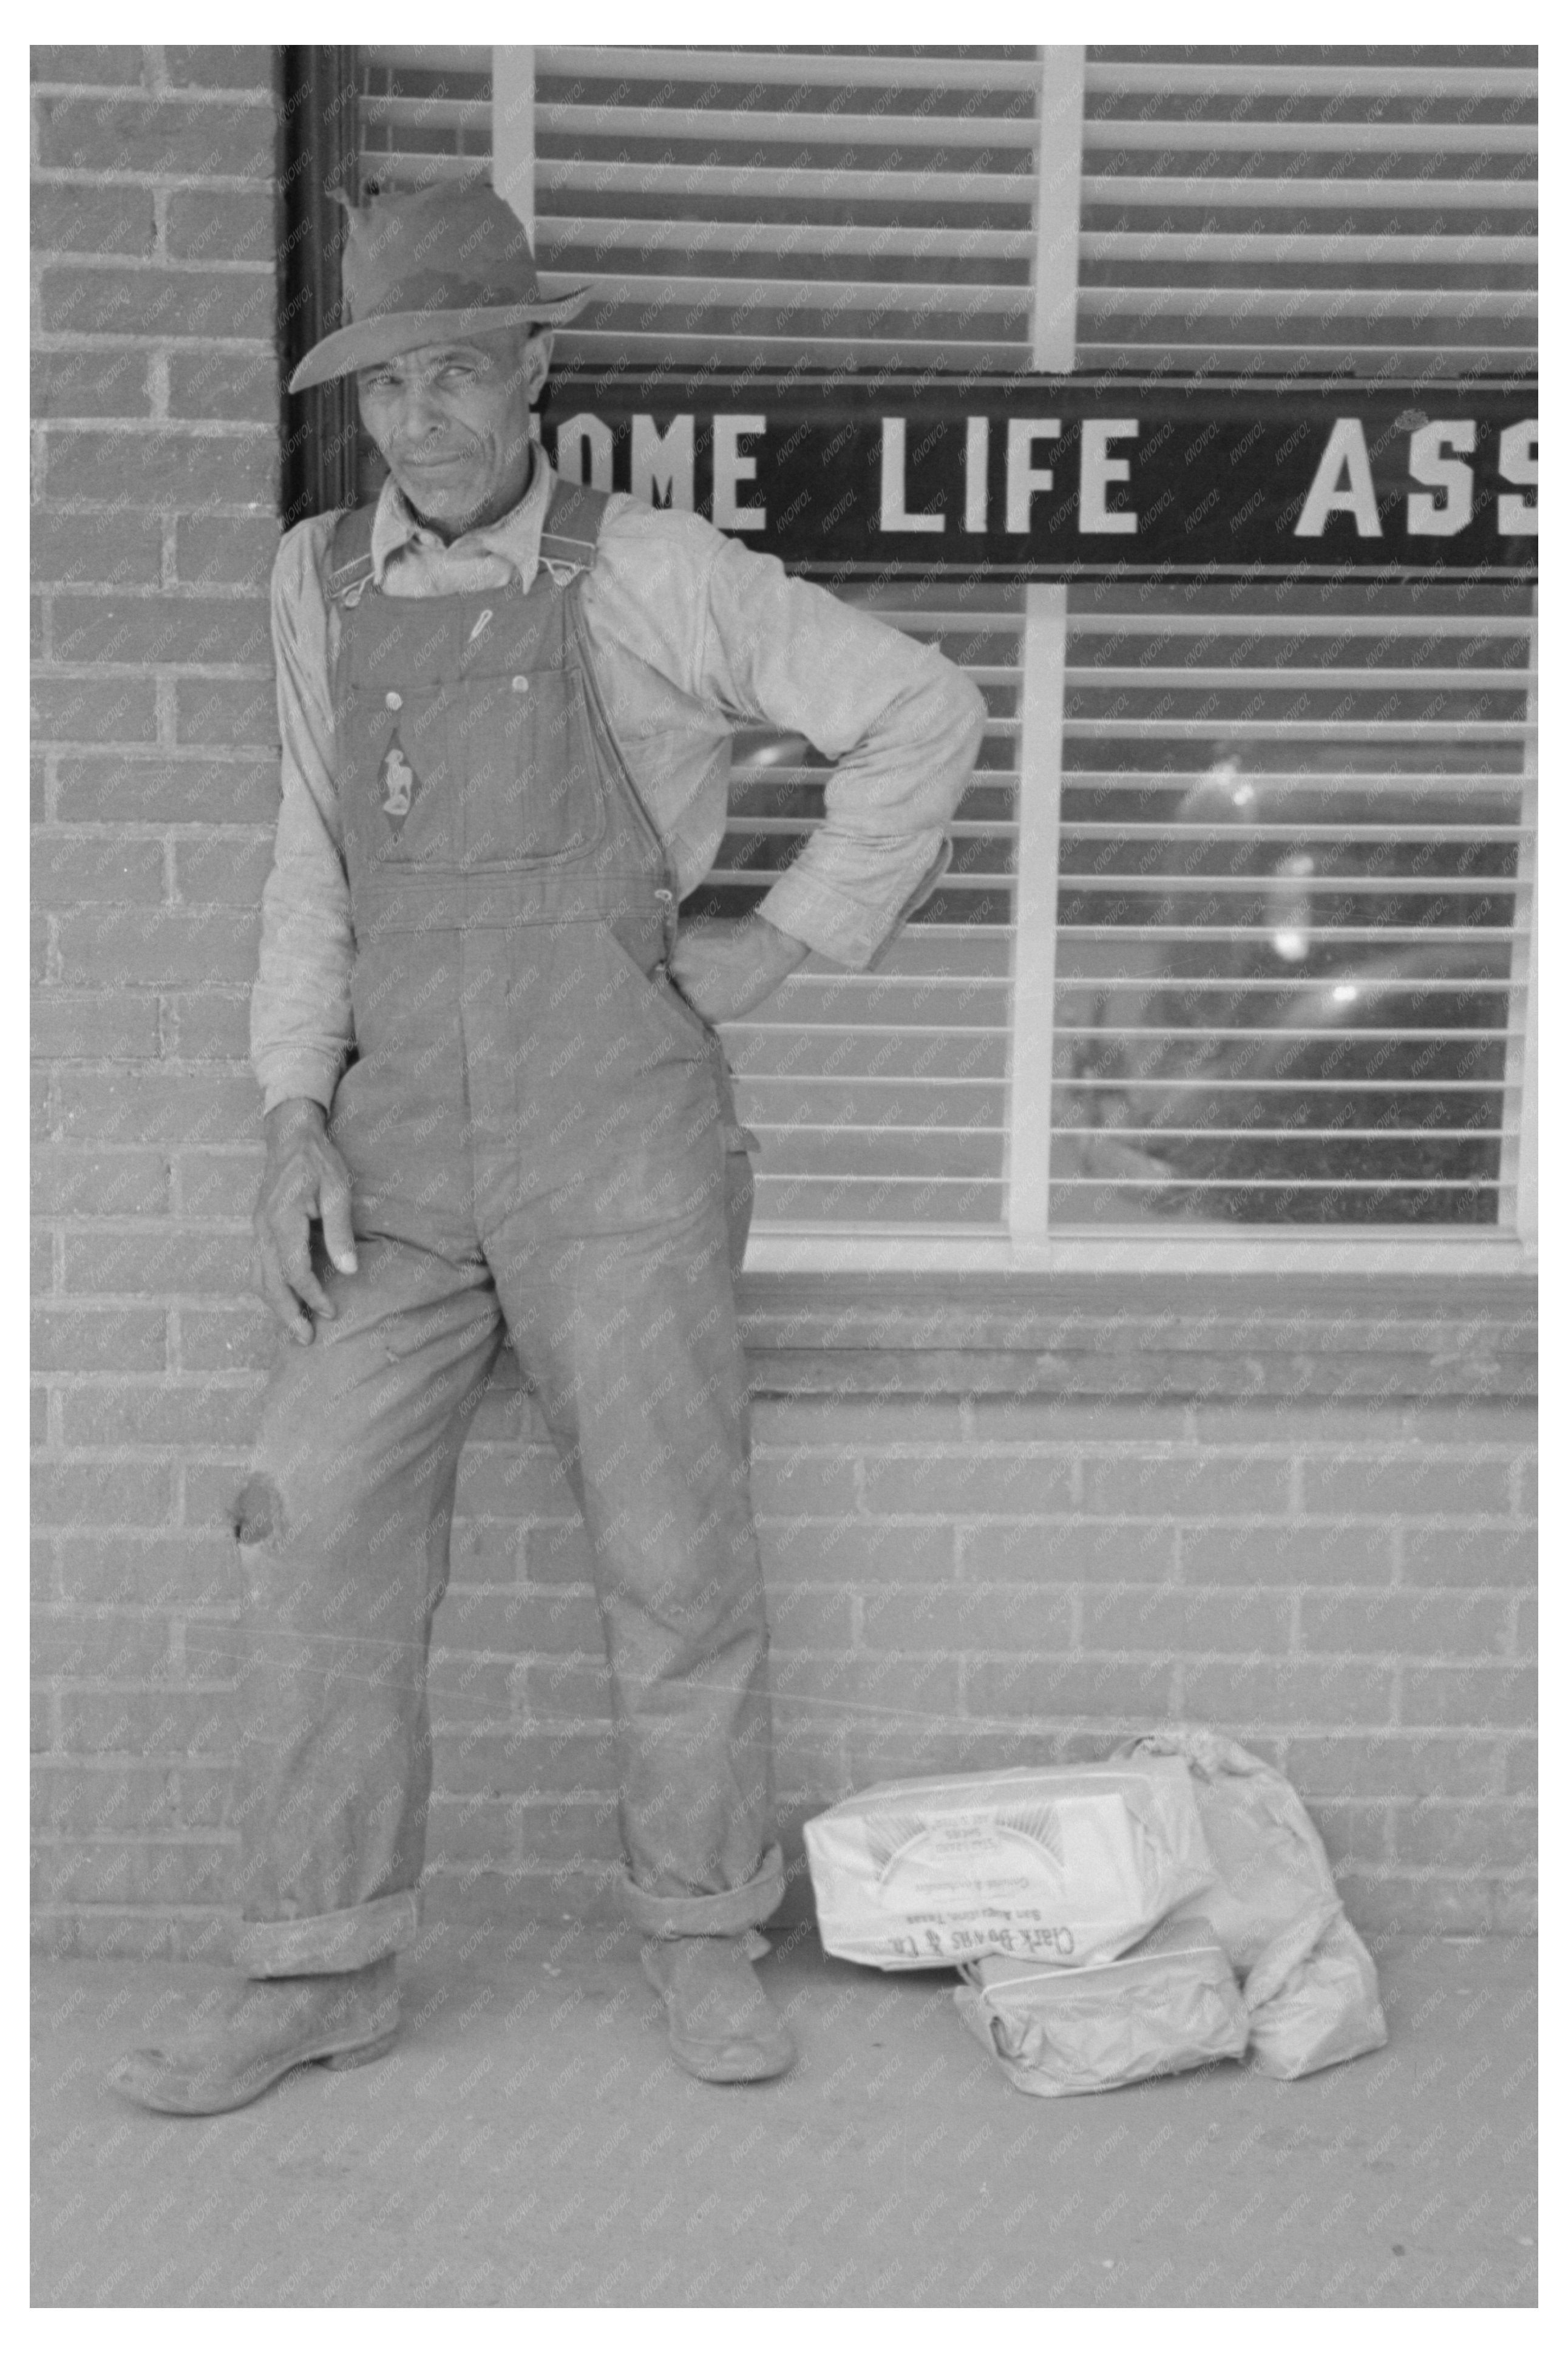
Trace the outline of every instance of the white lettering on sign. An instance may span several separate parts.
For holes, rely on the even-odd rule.
[[[756,506],[741,507],[737,502],[737,488],[756,479],[757,460],[754,455],[741,453],[741,438],[752,438],[766,432],[768,420],[763,415],[715,416],[713,422],[713,486],[711,520],[717,528],[760,532],[766,528],[766,508]]]
[[[1105,491],[1110,484],[1129,482],[1131,464],[1127,458],[1110,458],[1107,446],[1112,441],[1136,438],[1140,428],[1137,419],[1086,420],[1082,425],[1079,513],[1079,532],[1131,534],[1138,531],[1135,512],[1108,509]]]
[[[1297,536],[1322,537],[1328,515],[1346,512],[1354,517],[1358,537],[1382,537],[1364,432],[1360,420],[1354,417],[1336,419],[1294,532]]]
[[[580,413],[559,426],[556,442],[555,470],[563,481],[586,485],[605,493],[613,490],[613,437],[609,427],[592,414]]]
[[[966,421],[964,469],[964,532],[983,534],[987,529],[988,488],[989,419],[984,417],[971,417]]]
[[[1428,488],[1409,494],[1406,528],[1412,536],[1454,536],[1468,525],[1474,510],[1474,480],[1471,469],[1460,459],[1448,456],[1447,451],[1474,452],[1478,431],[1473,420],[1462,419],[1427,423],[1411,435],[1408,468],[1411,480]],[[1435,490],[1445,493],[1440,501],[1430,494]]]
[[[899,417],[885,417],[881,421],[880,493],[879,529],[885,533],[940,533],[945,531],[945,516],[940,512],[910,513],[906,508],[907,420]]]
[[[1521,487],[1537,487],[1539,472],[1539,425],[1537,419],[1522,420],[1505,428],[1500,438],[1500,473],[1504,480]],[[1538,535],[1538,502],[1510,492],[1499,496],[1498,523],[1500,535]]]
[[[1053,488],[1053,470],[1033,465],[1035,445],[1037,440],[1060,438],[1060,419],[1042,418],[1011,418],[1008,423],[1005,502],[1005,531],[1013,534],[1026,534],[1030,527],[1030,506],[1034,493]]]
[[[689,511],[695,508],[694,472],[694,417],[689,415],[677,416],[662,434],[650,416],[637,414],[632,420],[630,494],[649,503]]]

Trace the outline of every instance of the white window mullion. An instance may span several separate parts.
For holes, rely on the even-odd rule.
[[[1077,325],[1085,52],[1081,45],[1041,47],[1037,153],[1037,189],[1032,285],[1031,367],[1038,373],[1068,373],[1075,366]]]
[[[523,224],[531,244],[537,247],[535,224],[534,49],[531,45],[491,47],[491,184]],[[530,412],[530,433],[533,442],[541,441],[541,419],[537,407]]]
[[[532,244],[535,233],[534,48],[531,45],[491,47],[491,97],[492,185],[520,218]]]
[[[1051,584],[1026,587],[1022,638],[1012,1043],[1008,1112],[1008,1224],[1011,1241],[1020,1250],[1042,1249],[1047,1240],[1051,1130],[1058,883],[1067,629],[1066,586]]]
[[[1010,1241],[1020,1251],[1043,1250],[1048,1240],[1058,880],[1067,631],[1067,589],[1054,583],[1026,587],[1022,633],[1012,1025],[1008,1098],[1007,1216]],[[1031,321],[1031,368],[1039,373],[1069,373],[1075,364],[1084,61],[1082,47],[1056,45],[1040,48]]]

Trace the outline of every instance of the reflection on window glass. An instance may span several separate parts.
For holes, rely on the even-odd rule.
[[[1056,1011],[1052,1225],[1164,1219],[1303,1224],[1498,1224],[1511,1060],[1521,1025],[1526,894],[1518,888],[1530,811],[1525,754],[1531,624],[1527,590],[1422,587],[1075,591],[1070,608]]]

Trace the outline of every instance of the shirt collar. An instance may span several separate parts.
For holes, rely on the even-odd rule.
[[[389,475],[380,494],[373,524],[370,550],[374,585],[380,589],[389,560],[407,549],[433,551],[456,560],[493,557],[503,561],[517,575],[524,590],[531,586],[539,565],[541,538],[551,493],[552,471],[541,446],[535,442],[533,466],[527,490],[515,506],[496,522],[462,535],[447,544],[416,519],[395,480]]]

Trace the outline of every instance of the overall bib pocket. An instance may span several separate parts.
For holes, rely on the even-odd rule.
[[[606,832],[607,814],[598,763],[594,754],[581,681],[570,670],[552,669],[493,676],[470,676],[447,715],[447,738],[453,773],[464,778],[460,823],[461,862],[466,868],[517,864],[554,865],[585,856],[597,847]]]

